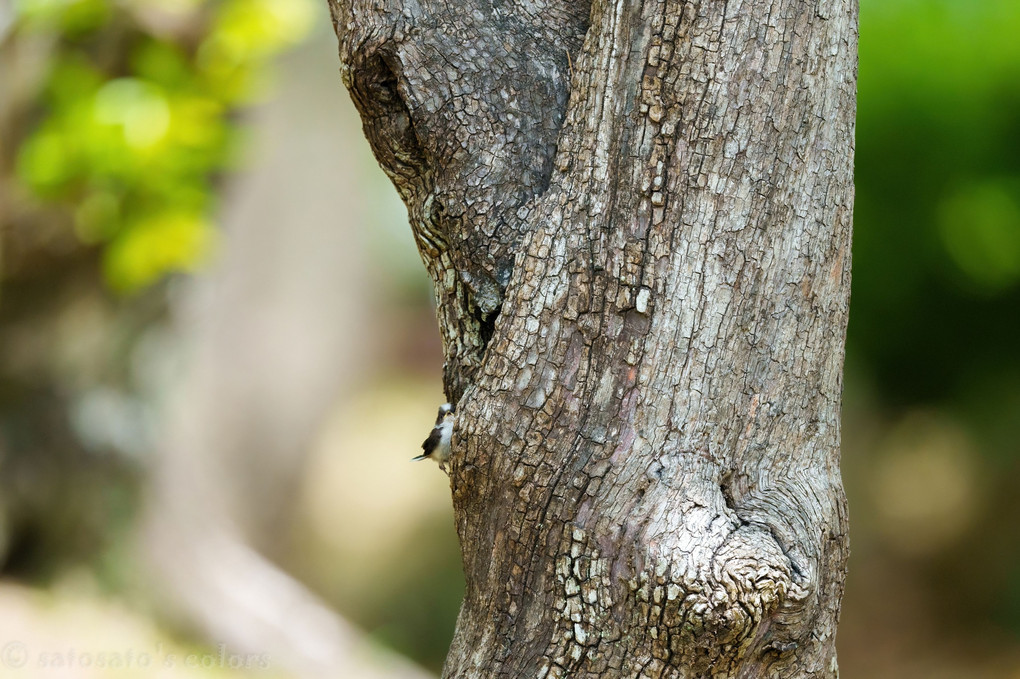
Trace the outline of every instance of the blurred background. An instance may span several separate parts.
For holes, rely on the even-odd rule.
[[[463,587],[446,477],[429,464],[410,464],[441,400],[441,357],[429,286],[398,199],[372,158],[342,84],[325,4],[316,0],[0,0],[0,677],[427,677],[442,666]],[[876,679],[1020,678],[1020,271],[1020,4],[1013,0],[862,0],[853,301],[847,355],[843,464],[852,520],[852,557],[839,641],[842,676]]]

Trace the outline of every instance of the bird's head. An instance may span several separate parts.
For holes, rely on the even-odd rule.
[[[449,403],[444,403],[439,408],[436,422],[436,426],[454,418],[455,410],[453,405]]]

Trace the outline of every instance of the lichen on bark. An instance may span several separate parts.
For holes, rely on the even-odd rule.
[[[459,403],[450,478],[468,588],[444,677],[833,677],[837,675],[834,641],[847,552],[845,503],[838,470],[843,343],[848,306],[856,65],[856,6],[852,0],[578,2],[477,0],[460,6],[421,0],[331,0],[345,80],[362,115],[373,150],[405,200],[420,251],[435,285],[446,357],[445,389]]]

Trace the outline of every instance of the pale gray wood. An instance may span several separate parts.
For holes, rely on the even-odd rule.
[[[459,404],[450,479],[468,587],[444,677],[837,677],[834,639],[848,551],[845,501],[838,470],[842,361],[849,292],[857,22],[855,0],[576,2],[545,0],[331,0],[344,75],[376,155],[407,204],[413,230],[435,286],[446,353],[446,392]]]

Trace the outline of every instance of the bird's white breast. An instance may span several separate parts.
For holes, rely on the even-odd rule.
[[[451,451],[451,442],[453,425],[452,418],[449,418],[440,425],[440,441],[434,456],[440,461],[445,461],[450,457]]]

